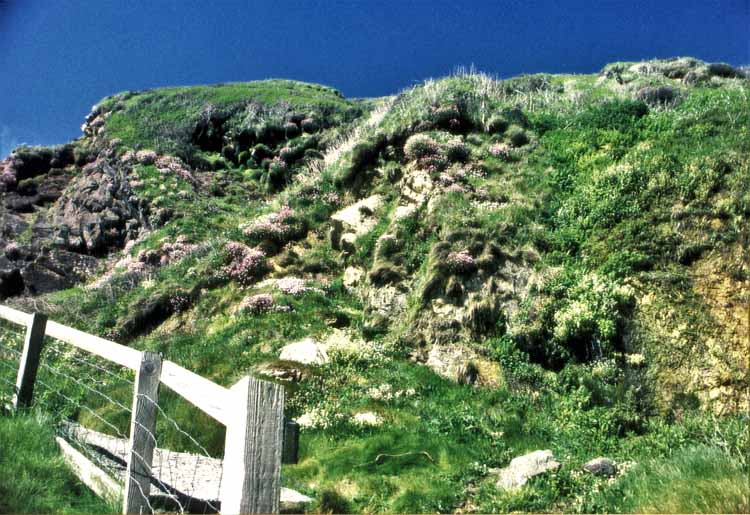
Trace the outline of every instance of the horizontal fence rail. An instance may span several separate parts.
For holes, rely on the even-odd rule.
[[[155,445],[155,417],[161,410],[158,404],[158,387],[162,384],[227,428],[222,474],[227,480],[220,484],[220,513],[277,513],[279,509],[281,463],[296,463],[299,431],[295,423],[284,420],[284,388],[279,385],[249,377],[243,378],[231,388],[226,388],[153,353],[140,351],[49,320],[42,314],[29,314],[0,304],[0,318],[27,329],[13,398],[15,409],[31,406],[44,337],[49,337],[135,372],[137,379],[134,384],[132,418],[130,428],[128,459],[123,502],[123,514],[153,512],[149,499],[150,485],[161,481],[152,476],[152,461]],[[73,465],[76,470],[85,470],[88,478],[101,472],[91,471],[92,464],[82,466],[82,458],[61,445],[65,454],[76,458]],[[111,497],[111,487],[106,494]]]

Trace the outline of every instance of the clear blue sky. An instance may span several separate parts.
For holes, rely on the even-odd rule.
[[[745,64],[749,63],[749,0],[558,0],[548,1],[432,0],[224,1],[213,0],[0,0],[0,158],[17,143],[44,144],[61,143],[78,136],[80,124],[92,104],[114,92],[162,86],[252,80],[279,76],[335,86],[348,96],[372,96],[392,93],[428,77],[444,75],[463,64],[505,77],[525,72],[594,72],[610,61],[689,55],[706,60]]]

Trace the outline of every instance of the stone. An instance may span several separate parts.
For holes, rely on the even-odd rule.
[[[304,364],[309,364],[318,365],[328,363],[329,359],[327,351],[324,345],[319,344],[309,337],[305,339],[285,346],[281,349],[280,360],[293,361]]]
[[[499,471],[499,478],[496,484],[497,488],[513,491],[518,489],[525,485],[529,479],[533,477],[549,471],[555,470],[560,466],[559,462],[555,460],[551,450],[538,450],[528,454],[514,458],[507,467]]]
[[[373,196],[363,199],[333,214],[330,218],[343,226],[344,232],[353,233],[357,236],[367,233],[376,225],[377,219],[373,214],[383,205],[383,197],[380,195],[373,195]]]
[[[610,477],[615,475],[617,471],[616,463],[611,459],[604,457],[599,457],[591,460],[584,464],[582,469],[594,475],[599,476]]]
[[[301,493],[286,487],[281,487],[280,498],[280,513],[304,513],[313,501],[313,499]]]

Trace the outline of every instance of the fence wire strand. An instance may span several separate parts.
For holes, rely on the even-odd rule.
[[[112,396],[116,386],[126,385],[131,393],[135,383],[134,379],[84,356],[73,347],[69,351],[57,342],[48,341],[44,348],[49,362],[40,359],[38,376],[35,381],[40,387],[40,398],[49,399],[55,395],[64,405],[78,413],[90,416],[92,421],[110,433],[108,434],[88,429],[77,422],[63,422],[58,432],[63,438],[74,443],[111,476],[128,481],[126,470],[129,461],[136,460],[150,470],[150,487],[158,490],[157,495],[173,505],[169,508],[184,513],[191,508],[217,512],[223,478],[223,461],[219,458],[214,458],[193,434],[187,431],[166,411],[167,407],[147,395],[138,395],[156,408],[157,418],[163,420],[166,427],[183,440],[183,447],[194,447],[194,452],[178,452],[159,447],[155,432],[132,420],[132,408]],[[117,408],[119,414],[130,416],[130,425],[135,424],[154,443],[154,453],[151,465],[130,446],[130,437],[114,423],[104,417],[102,411],[85,403],[93,396]],[[19,368],[15,360],[0,359],[0,368],[7,370],[13,374],[0,374],[0,381],[12,387],[12,394],[16,390],[15,377]],[[0,355],[4,353],[20,358],[23,351],[8,345],[8,341],[0,340]],[[134,481],[150,512],[154,512],[153,496],[146,495],[139,482]],[[64,389],[74,387],[76,394],[65,394]],[[61,363],[71,366],[71,370],[61,367]],[[191,505],[194,500],[198,505]]]

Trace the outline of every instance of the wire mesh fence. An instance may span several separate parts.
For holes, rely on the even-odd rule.
[[[160,510],[199,513],[218,513],[223,470],[220,457],[223,450],[224,427],[204,415],[177,395],[162,388],[159,399],[145,398],[155,409],[157,416],[156,431],[144,428],[154,447],[152,462],[132,449],[130,442],[135,373],[129,370],[48,337],[45,341],[35,382],[34,405],[45,412],[54,414],[57,433],[118,482],[125,485],[128,462],[132,459],[151,466],[150,494],[140,487],[138,492],[149,511]],[[0,321],[0,400],[8,404],[12,398],[23,344],[24,330]]]
[[[15,390],[16,379],[23,346],[24,331],[21,328],[3,320],[0,320],[0,408],[5,408],[10,406]]]

